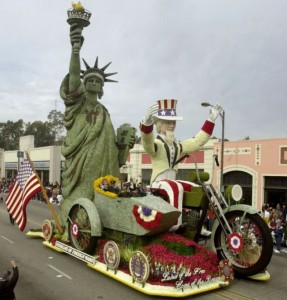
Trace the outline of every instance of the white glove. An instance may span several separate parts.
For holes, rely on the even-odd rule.
[[[219,114],[221,114],[223,111],[223,109],[221,105],[220,104],[216,104],[210,111],[209,120],[213,122],[215,122],[215,121]]]
[[[158,103],[156,103],[154,104],[148,108],[146,114],[143,118],[142,120],[144,124],[148,125],[153,123],[153,119],[152,116],[158,112]]]

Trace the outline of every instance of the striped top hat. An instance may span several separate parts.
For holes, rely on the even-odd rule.
[[[172,120],[176,121],[183,120],[183,118],[179,116],[177,116],[176,112],[176,108],[177,100],[173,99],[165,99],[163,100],[159,100],[157,101],[158,105],[158,110],[156,118],[164,120]]]

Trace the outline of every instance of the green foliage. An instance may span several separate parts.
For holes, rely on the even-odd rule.
[[[14,122],[9,120],[5,123],[4,122],[0,123],[0,148],[2,148],[5,150],[15,150],[19,149],[19,140],[22,135],[23,135],[24,131],[24,123],[22,119],[17,120],[19,121]]]
[[[171,250],[180,255],[193,255],[194,253],[194,248],[189,246],[187,246],[184,244],[173,242],[162,242],[162,246],[163,244],[167,249]]]
[[[194,251],[193,242],[186,238],[182,236],[171,233],[166,233],[154,237],[154,238],[150,240],[149,245],[161,245],[165,247],[166,249],[170,250],[179,255],[193,255]],[[165,238],[169,236],[173,237],[175,238]]]
[[[120,250],[121,261],[124,265],[128,265],[129,263],[129,261],[134,251],[143,251],[143,247],[141,246],[137,246],[133,244],[129,244],[129,245],[121,247],[119,250]]]
[[[53,132],[54,140],[54,144],[57,145],[61,145],[62,142],[64,138],[63,135],[63,133],[65,129],[63,121],[64,117],[63,113],[60,113],[62,112],[56,110],[52,110],[48,115],[48,118],[49,122],[48,122],[50,130],[51,131]]]
[[[32,123],[30,123],[30,122],[26,124],[26,129],[24,133],[24,135],[34,135],[35,139],[35,147],[40,147],[53,145],[55,140],[54,134],[50,129],[49,122],[36,121]]]
[[[63,121],[64,115],[59,111],[53,110],[49,112],[47,117],[49,121],[37,121],[24,123],[22,119],[14,122],[9,120],[6,122],[0,122],[0,147],[7,151],[10,150],[19,150],[19,141],[21,136],[30,135],[34,135],[35,139],[35,147],[41,147],[55,145],[61,145],[64,138],[63,132],[65,128]]]

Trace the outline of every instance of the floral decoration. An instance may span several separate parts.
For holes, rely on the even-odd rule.
[[[243,240],[242,236],[235,232],[228,236],[228,244],[231,250],[235,251],[236,252],[240,252],[243,246]]]
[[[191,287],[195,285],[199,285],[205,283],[215,280],[224,275],[224,280],[232,279],[233,273],[232,267],[229,265],[223,264],[220,270],[219,267],[219,262],[215,253],[196,243],[178,234],[168,232],[158,236],[156,239],[152,239],[147,245],[143,245],[140,249],[149,259],[150,267],[150,275],[146,282],[151,284],[163,286],[173,286],[178,289],[179,288]],[[195,249],[194,250],[191,255],[184,255],[174,252],[170,246],[174,244],[179,244],[183,247]],[[129,274],[129,269],[127,265],[128,261],[122,258],[122,251],[127,247],[120,243],[119,247],[121,254],[121,261],[119,267],[121,271]],[[99,240],[97,249],[98,261],[104,262],[103,254],[104,240]],[[130,253],[137,250],[137,246],[133,251],[131,246]]]
[[[80,228],[79,224],[75,221],[73,221],[72,225],[71,223],[71,227],[70,229],[73,236],[77,238],[79,236],[80,232],[79,228]]]
[[[147,229],[152,229],[157,227],[158,226],[159,226],[161,220],[162,214],[161,212],[157,211],[145,206],[142,206],[134,205],[133,210],[133,215],[134,215],[137,222],[140,225],[144,228]]]
[[[54,247],[57,241],[59,241],[63,243],[67,243],[66,244],[69,242],[65,239],[65,236],[64,235],[60,233],[55,233],[57,234],[54,234],[50,241],[50,242]]]
[[[218,277],[218,259],[215,253],[182,236],[172,233],[164,233],[161,237],[159,243],[150,245],[145,247],[145,250],[149,256],[151,261],[151,272],[154,276],[150,279],[154,282],[158,281],[163,285],[169,285],[174,284],[179,277],[184,278],[184,284],[192,283],[199,280],[199,279],[203,281],[213,277]],[[170,249],[170,244],[180,244],[188,248],[194,247],[194,255],[183,255],[176,253]]]
[[[94,190],[98,192],[99,193],[111,198],[116,198],[118,195],[115,193],[108,191],[104,191],[104,190],[100,188],[102,181],[106,179],[108,184],[110,184],[112,180],[113,181],[117,183],[119,180],[119,178],[117,178],[111,175],[106,175],[108,176],[97,178],[94,182]]]
[[[58,240],[59,240],[57,236],[56,238],[55,236],[51,238],[50,242],[54,247],[56,243]]]
[[[232,265],[229,260],[221,260],[219,264],[219,274],[221,278],[225,281],[229,281],[233,279],[234,279],[234,272],[232,266]]]

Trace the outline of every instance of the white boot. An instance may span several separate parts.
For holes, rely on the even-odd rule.
[[[212,232],[207,230],[205,227],[202,227],[201,231],[201,235],[206,236],[210,236]]]

